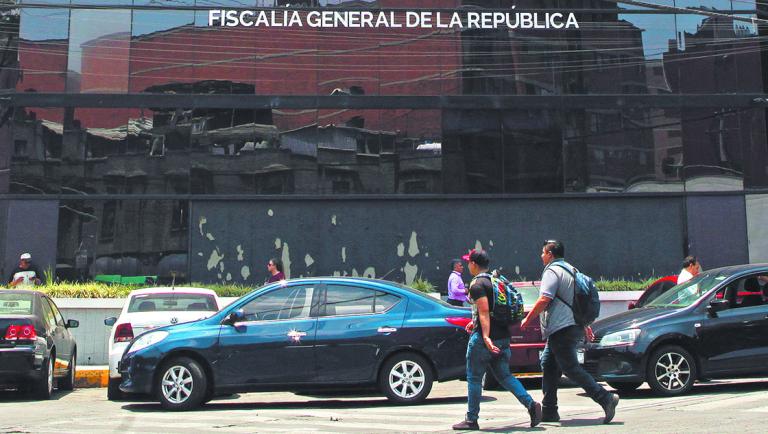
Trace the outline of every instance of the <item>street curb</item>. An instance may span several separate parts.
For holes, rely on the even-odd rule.
[[[109,372],[108,368],[98,368],[82,367],[78,366],[75,375],[75,388],[94,388],[107,387],[109,379]]]

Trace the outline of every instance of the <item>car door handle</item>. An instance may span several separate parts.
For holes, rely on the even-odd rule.
[[[377,330],[378,333],[392,333],[397,331],[397,328],[389,327],[379,327]]]
[[[303,337],[307,335],[307,332],[292,330],[287,333],[288,338],[289,337],[295,338],[302,337]]]

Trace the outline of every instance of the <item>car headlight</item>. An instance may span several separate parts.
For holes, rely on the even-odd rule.
[[[136,339],[129,348],[128,353],[135,352],[160,342],[166,338],[169,333],[165,331],[155,331],[143,335]]]
[[[638,329],[629,329],[605,335],[600,341],[599,346],[602,347],[625,346],[633,345],[640,334],[642,330]]]

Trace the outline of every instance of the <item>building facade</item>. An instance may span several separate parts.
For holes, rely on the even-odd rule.
[[[710,0],[687,2],[661,1],[654,6],[600,0],[490,1],[309,0],[298,3],[275,0],[208,1],[202,0],[37,0],[11,3],[3,10],[0,141],[0,248],[6,275],[24,250],[61,279],[86,279],[98,274],[149,275],[193,281],[255,285],[265,281],[267,259],[282,258],[289,276],[360,275],[410,282],[421,276],[443,287],[450,259],[480,245],[514,278],[535,279],[542,268],[538,256],[544,238],[565,239],[568,255],[594,276],[635,278],[676,272],[684,255],[697,254],[705,267],[768,260],[768,239],[764,234],[768,204],[768,143],[766,110],[768,10],[762,2]],[[208,10],[224,8],[276,11],[389,11],[402,19],[408,11],[573,12],[580,26],[567,29],[388,28],[232,27],[209,25]]]

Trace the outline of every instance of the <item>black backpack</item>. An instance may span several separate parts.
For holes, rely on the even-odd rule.
[[[586,326],[592,324],[599,315],[600,311],[600,303],[598,290],[592,278],[580,272],[574,267],[569,264],[560,262],[551,264],[560,267],[572,276],[574,283],[574,295],[573,302],[569,303],[558,295],[556,296],[572,310],[575,322],[579,325]]]

